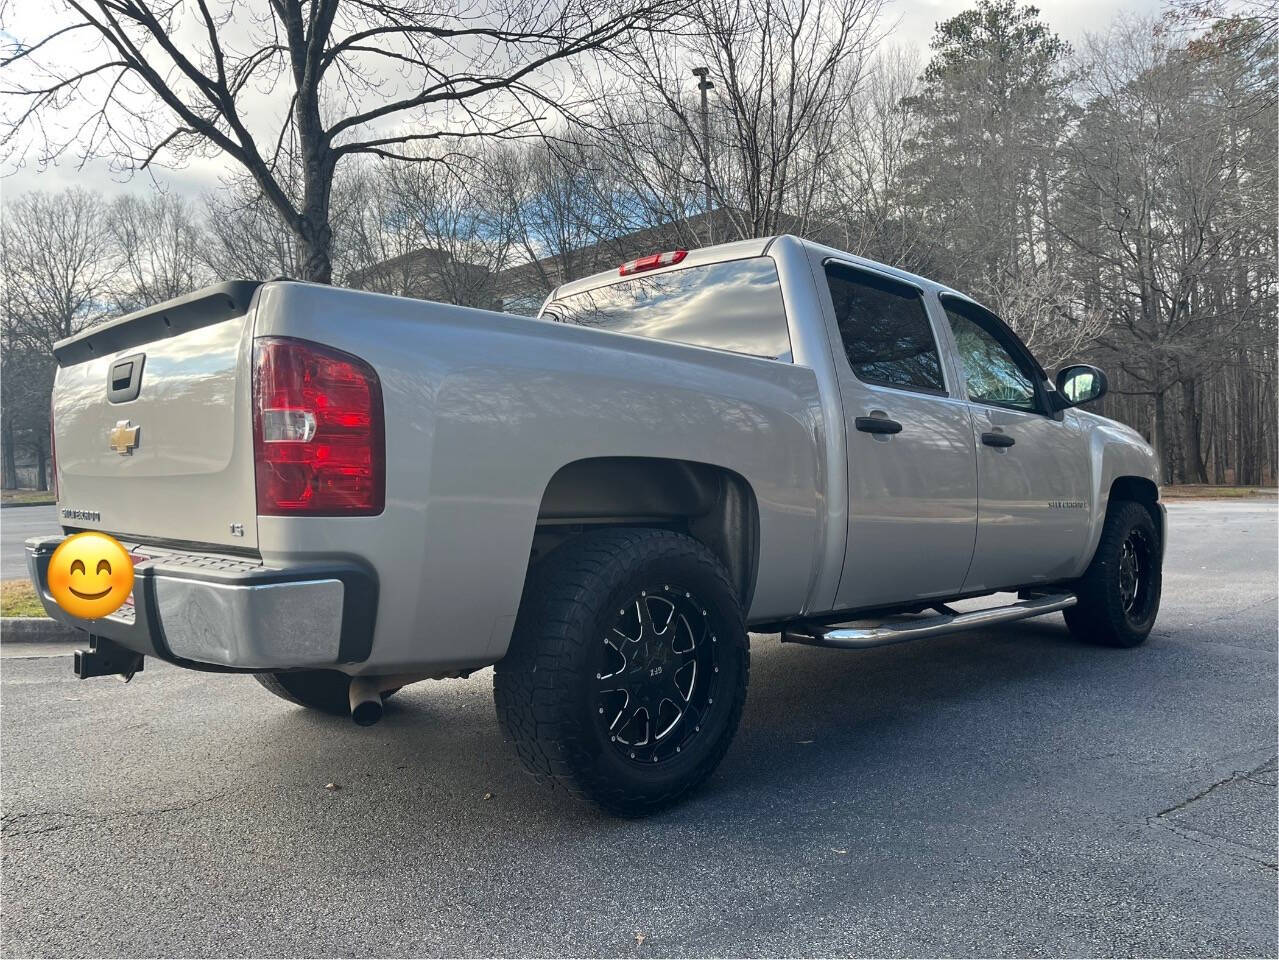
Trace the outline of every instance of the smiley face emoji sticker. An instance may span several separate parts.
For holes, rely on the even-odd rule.
[[[49,562],[47,580],[50,593],[60,608],[73,616],[83,619],[96,619],[107,616],[122,605],[132,590],[134,579],[133,564],[127,552],[121,544],[108,535],[95,532],[83,532],[69,537],[56,548]]]

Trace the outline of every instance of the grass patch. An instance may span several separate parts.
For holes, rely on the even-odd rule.
[[[15,505],[19,504],[32,505],[51,505],[56,502],[51,491],[19,490],[5,490],[0,493],[0,505]]]
[[[1161,487],[1161,499],[1217,499],[1276,498],[1277,488],[1213,485],[1186,484]]]
[[[25,579],[0,580],[0,617],[45,617],[46,613],[31,583]]]

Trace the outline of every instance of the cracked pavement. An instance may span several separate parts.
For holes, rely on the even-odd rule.
[[[1057,615],[986,631],[855,653],[778,645],[775,637],[754,637],[751,689],[739,737],[713,780],[684,806],[644,821],[616,821],[528,782],[500,737],[491,706],[491,673],[410,687],[390,701],[385,722],[370,729],[307,713],[272,697],[247,678],[191,673],[151,662],[133,683],[74,680],[69,657],[6,646],[0,666],[0,772],[3,788],[0,948],[6,956],[672,955],[1275,956],[1276,944],[1276,509],[1273,501],[1172,503],[1163,613],[1147,646],[1127,652],[1076,645]]]

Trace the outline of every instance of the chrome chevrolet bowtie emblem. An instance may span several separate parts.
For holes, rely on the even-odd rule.
[[[131,455],[133,449],[139,445],[140,425],[131,425],[128,419],[117,422],[109,434],[109,448],[121,455]]]

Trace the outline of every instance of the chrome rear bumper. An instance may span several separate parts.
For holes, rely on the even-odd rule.
[[[148,558],[135,563],[134,604],[100,620],[83,620],[69,615],[57,605],[47,589],[48,560],[64,536],[26,540],[28,568],[33,583],[49,616],[93,636],[105,637],[133,651],[188,666],[249,671],[332,666],[366,660],[370,651],[377,606],[377,581],[371,572],[350,563],[303,565],[275,569],[250,560],[124,544],[127,549],[142,551]]]

